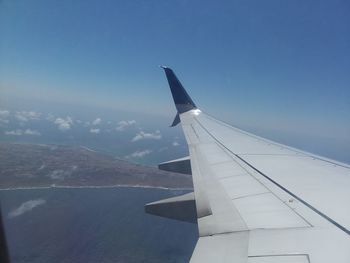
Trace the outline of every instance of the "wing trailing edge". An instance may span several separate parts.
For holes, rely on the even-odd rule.
[[[192,173],[191,168],[190,157],[188,156],[174,160],[169,161],[158,164],[158,169],[171,172],[186,174],[191,175]]]
[[[183,195],[161,200],[151,203],[145,205],[145,211],[146,213],[158,216],[176,220],[188,222],[193,223],[197,223],[197,214],[196,210],[195,197],[193,192]]]

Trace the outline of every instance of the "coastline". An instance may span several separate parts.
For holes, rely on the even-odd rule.
[[[115,185],[95,186],[70,186],[54,185],[50,185],[52,186],[48,186],[28,187],[18,187],[4,188],[0,188],[0,191],[7,191],[24,190],[28,190],[49,189],[92,189],[97,188],[95,189],[112,188],[140,188],[151,189],[172,190],[177,191],[182,190],[189,191],[194,189],[192,188],[178,188],[166,187],[158,186],[138,185]]]

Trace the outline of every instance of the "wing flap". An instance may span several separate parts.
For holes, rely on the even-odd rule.
[[[145,212],[150,214],[168,218],[188,222],[193,223],[197,223],[197,216],[196,211],[195,200],[193,192],[187,194],[166,199],[150,203],[145,205]]]
[[[173,160],[166,162],[161,163],[158,165],[158,169],[166,171],[178,173],[187,174],[191,175],[191,167],[190,160],[189,156],[181,158],[174,160]]]
[[[309,255],[300,255],[297,254],[293,255],[280,255],[268,256],[270,255],[262,256],[257,256],[249,257],[247,263],[310,263],[308,256]]]

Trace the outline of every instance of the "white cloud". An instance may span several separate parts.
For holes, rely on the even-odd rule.
[[[26,122],[30,120],[39,120],[41,115],[41,113],[33,111],[17,111],[15,114],[15,118],[21,122]]]
[[[150,150],[144,150],[142,151],[137,151],[133,153],[126,157],[141,158],[153,152]]]
[[[22,135],[39,136],[42,134],[36,130],[27,129],[25,130],[17,129],[15,130],[9,131],[5,131],[5,135],[21,136]]]
[[[34,209],[36,207],[44,204],[47,202],[43,199],[34,199],[36,200],[31,200],[23,203],[17,208],[11,211],[8,215],[9,218],[13,218],[21,215]]]
[[[36,130],[27,129],[22,133],[26,135],[40,136],[42,134]]]
[[[118,126],[116,128],[117,131],[123,131],[129,126],[135,125],[136,123],[136,121],[134,120],[123,120],[119,122],[118,121]]]
[[[102,119],[100,118],[96,118],[93,122],[92,120],[92,125],[96,125],[95,126],[100,124],[102,121]]]
[[[135,137],[130,141],[135,142],[141,140],[149,139],[158,140],[162,138],[162,136],[159,130],[158,130],[154,133],[146,133],[142,131],[141,131],[135,135]]]
[[[58,125],[58,128],[62,131],[66,131],[70,129],[73,124],[73,121],[71,117],[69,116],[68,115],[65,119],[63,118],[55,118],[57,119],[53,122]]]
[[[23,133],[23,131],[19,129],[15,130],[9,131],[5,131],[5,135],[6,135],[21,136]]]
[[[171,144],[174,146],[176,146],[174,147],[181,145],[176,141],[175,141]]]
[[[8,110],[0,110],[0,123],[6,124],[9,123],[9,120],[6,119],[9,117],[10,113]]]
[[[96,129],[92,128],[90,129],[90,133],[92,133],[96,134],[100,133],[100,129]]]

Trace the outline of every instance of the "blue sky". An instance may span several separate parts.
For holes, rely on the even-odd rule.
[[[241,127],[267,134],[271,137],[287,134],[306,138],[315,137],[333,140],[350,148],[350,73],[350,3],[346,1],[245,1],[115,1],[109,0],[59,1],[47,0],[25,1],[3,0],[0,5],[0,65],[1,105],[26,105],[23,101],[44,105],[48,108],[56,103],[73,105],[78,109],[83,105],[149,114],[161,115],[172,120],[174,109],[165,78],[158,65],[164,64],[173,68],[199,107],[220,118]]]

